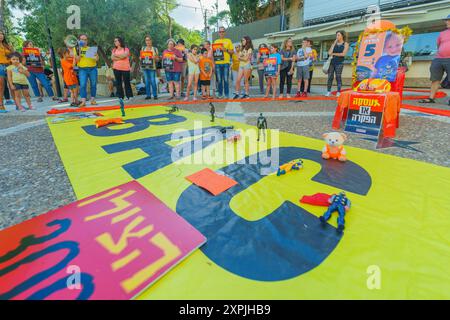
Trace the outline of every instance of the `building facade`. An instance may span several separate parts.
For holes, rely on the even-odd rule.
[[[399,29],[407,25],[413,30],[413,34],[405,45],[405,52],[412,57],[412,62],[407,75],[406,85],[410,87],[429,87],[429,68],[432,60],[437,51],[437,38],[440,32],[446,28],[443,18],[450,14],[450,0],[339,0],[329,1],[307,0],[291,0],[285,12],[286,30],[280,31],[281,20],[280,16],[263,19],[254,23],[240,26],[239,36],[231,38],[236,42],[244,35],[249,35],[253,39],[255,46],[264,43],[268,44],[275,43],[280,44],[288,38],[292,38],[295,44],[299,46],[304,36],[314,40],[314,46],[319,54],[318,71],[327,57],[327,53],[335,38],[336,31],[343,30],[347,32],[351,48],[347,56],[343,75],[344,85],[351,85],[353,49],[360,34],[366,27],[369,21],[374,16],[368,14],[368,7],[373,13],[376,6],[380,9],[379,16],[396,24]],[[326,75],[321,72],[315,72],[314,84],[326,84]],[[261,24],[266,25],[265,30],[269,29],[273,30],[260,37]],[[259,24],[258,32],[252,32],[256,23]],[[229,33],[233,33],[232,28]]]

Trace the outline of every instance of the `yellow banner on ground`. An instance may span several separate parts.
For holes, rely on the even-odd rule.
[[[169,114],[166,107],[127,109],[126,124],[96,130],[93,119],[54,124],[49,119],[49,125],[69,178],[79,199],[131,181],[136,180],[208,237],[208,243],[141,295],[141,299],[444,299],[450,299],[450,274],[446,271],[450,254],[450,198],[448,194],[449,168],[438,166],[347,146],[349,163],[321,160],[323,141],[285,133],[268,132],[267,139],[271,144],[256,143],[257,133],[254,127],[219,119],[211,123],[209,117],[184,111]],[[334,194],[345,190],[353,205],[346,217],[346,229],[343,235],[336,233],[336,214],[329,225],[323,227],[318,219],[327,209],[299,203],[301,197],[318,193]],[[184,178],[206,168],[218,170],[237,181],[239,185],[216,197],[191,184]],[[304,160],[304,168],[279,177],[273,174],[278,166],[299,158]],[[234,125],[243,138],[236,144],[227,140],[227,136],[220,133],[220,126]],[[108,111],[105,116],[113,118],[119,116],[119,111]]]

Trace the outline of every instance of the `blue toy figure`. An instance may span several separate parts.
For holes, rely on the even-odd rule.
[[[119,100],[121,113],[122,113],[122,117],[125,117],[126,116],[125,111],[125,107],[123,99],[120,98]]]
[[[329,200],[330,205],[327,212],[321,218],[320,216],[320,220],[324,225],[330,219],[333,213],[337,211],[339,213],[338,220],[338,227],[337,232],[342,233],[345,228],[345,217],[346,213],[350,210],[351,206],[351,202],[346,196],[345,192],[342,192],[337,195],[333,195]]]

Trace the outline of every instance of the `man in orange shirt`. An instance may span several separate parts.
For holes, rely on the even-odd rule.
[[[213,72],[213,61],[208,56],[208,51],[205,47],[201,51],[201,56],[199,64],[200,72],[200,82],[202,89],[202,98],[204,99],[211,98],[210,93],[210,89],[211,79]]]

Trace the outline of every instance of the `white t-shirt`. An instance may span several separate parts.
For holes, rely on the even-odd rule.
[[[305,48],[307,58],[304,59],[306,60],[301,60],[297,62],[297,65],[298,67],[309,66],[311,63],[312,49],[309,47]],[[297,58],[304,58],[305,55],[304,50],[303,48],[300,48],[297,53]]]

